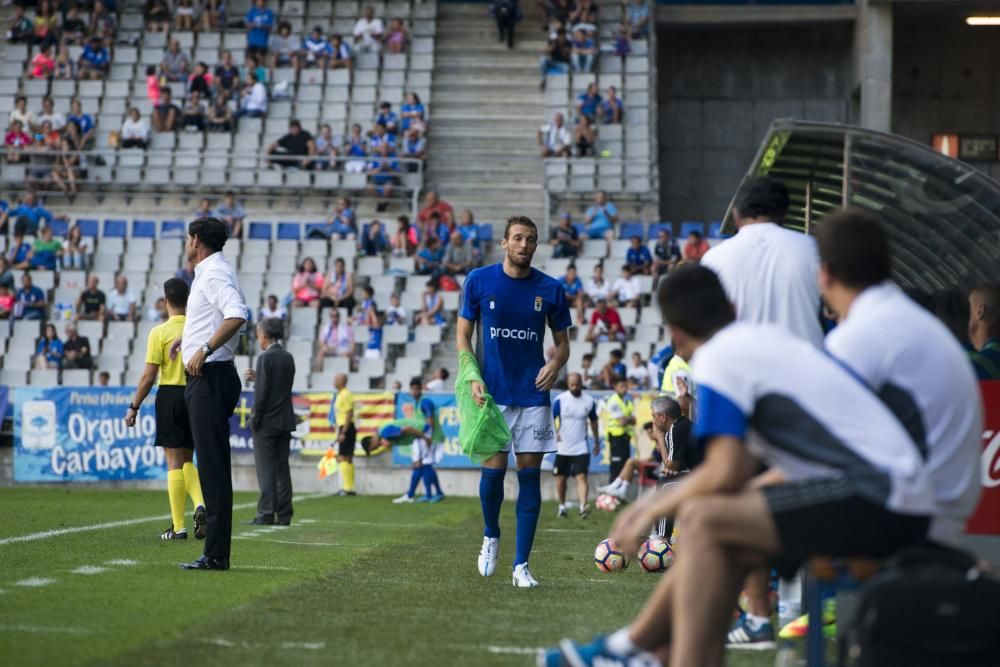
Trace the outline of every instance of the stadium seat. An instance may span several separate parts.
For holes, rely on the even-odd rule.
[[[279,222],[277,229],[277,240],[293,240],[298,241],[301,237],[301,223],[295,222]]]
[[[80,228],[82,236],[87,237],[98,237],[99,223],[97,219],[84,219],[82,218],[75,221],[76,226]]]
[[[249,223],[249,229],[248,238],[258,240],[269,240],[272,238],[273,224],[270,222],[253,221]]]
[[[105,238],[125,238],[127,235],[127,229],[128,225],[127,220],[121,219],[104,219],[103,234],[101,235]]]
[[[719,239],[723,238],[722,231],[722,222],[718,221],[709,223],[708,232],[707,236],[711,239]]]
[[[703,222],[687,221],[681,222],[680,238],[685,238],[695,231],[704,234],[705,231]]]
[[[643,222],[622,222],[619,228],[619,239],[630,239],[635,236],[643,237]]]
[[[648,239],[652,240],[657,239],[660,229],[667,229],[674,237],[674,228],[673,223],[664,221],[663,222],[651,224],[648,229],[647,236]]]
[[[166,220],[161,223],[160,234],[160,238],[173,238],[177,237],[182,238],[186,235],[186,224],[181,220]]]
[[[156,222],[152,220],[141,220],[137,219],[133,221],[132,230],[132,238],[155,238],[156,234]]]

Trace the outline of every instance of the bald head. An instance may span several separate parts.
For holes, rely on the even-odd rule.
[[[583,385],[581,373],[576,372],[568,374],[567,382],[567,386],[572,395],[577,396],[581,396]]]
[[[334,377],[334,387],[339,390],[345,388],[347,384],[347,375],[343,373],[337,373]]]
[[[1000,284],[994,283],[979,286],[973,289],[969,297],[970,314],[969,325],[969,340],[977,350],[983,348],[991,338],[1000,338]]]

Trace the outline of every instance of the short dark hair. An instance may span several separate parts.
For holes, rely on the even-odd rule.
[[[282,321],[278,318],[271,317],[262,319],[257,326],[259,331],[269,340],[281,340],[284,336],[284,326]]]
[[[413,387],[414,386],[422,386],[422,381],[420,377],[416,376],[413,376],[409,382],[409,386]]]
[[[183,280],[179,278],[170,278],[164,282],[164,297],[169,304],[175,308],[186,308],[187,301],[189,296],[190,289],[187,283]]]
[[[214,217],[204,217],[191,222],[188,229],[188,235],[199,238],[198,239],[215,252],[222,251],[228,237],[228,233],[225,223]]]
[[[622,350],[620,349],[612,349],[609,353],[611,357],[623,358],[624,355]]]
[[[697,338],[707,338],[734,320],[734,314],[732,306],[717,275],[706,267],[695,264],[681,265],[669,273],[660,283],[657,292],[657,301],[662,314],[669,326],[676,327]]]
[[[749,180],[742,184],[736,196],[735,207],[741,217],[750,218],[765,217],[774,222],[783,223],[789,204],[789,197],[787,188],[782,181],[769,177],[758,177]]]
[[[531,228],[535,232],[536,236],[538,232],[536,223],[533,220],[526,216],[520,215],[516,215],[508,218],[504,232],[504,239],[508,238],[510,230],[512,227],[517,225],[524,226]]]
[[[839,210],[824,219],[817,225],[816,238],[820,259],[830,277],[850,289],[863,289],[888,280],[891,275],[891,256],[887,235],[878,220],[867,212],[854,208]]]
[[[442,379],[445,380],[450,376],[450,373],[447,368],[442,367],[441,370]]]

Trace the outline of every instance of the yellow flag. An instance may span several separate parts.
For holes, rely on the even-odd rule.
[[[320,460],[317,466],[319,473],[318,475],[319,479],[324,479],[328,476],[335,474],[338,469],[337,455],[333,448],[329,448]]]

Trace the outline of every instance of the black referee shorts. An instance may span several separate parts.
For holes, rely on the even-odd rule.
[[[173,385],[160,385],[157,390],[155,401],[156,429],[155,445],[167,448],[175,448],[194,449],[194,444],[185,397],[185,387]]]
[[[353,457],[355,454],[355,449],[357,437],[356,425],[353,422],[347,427],[345,436],[342,442],[339,442],[338,447],[338,455],[345,457]]]
[[[589,453],[577,455],[569,455],[557,454],[555,460],[553,471],[553,476],[562,477],[576,476],[587,473],[589,469],[590,457]]]

